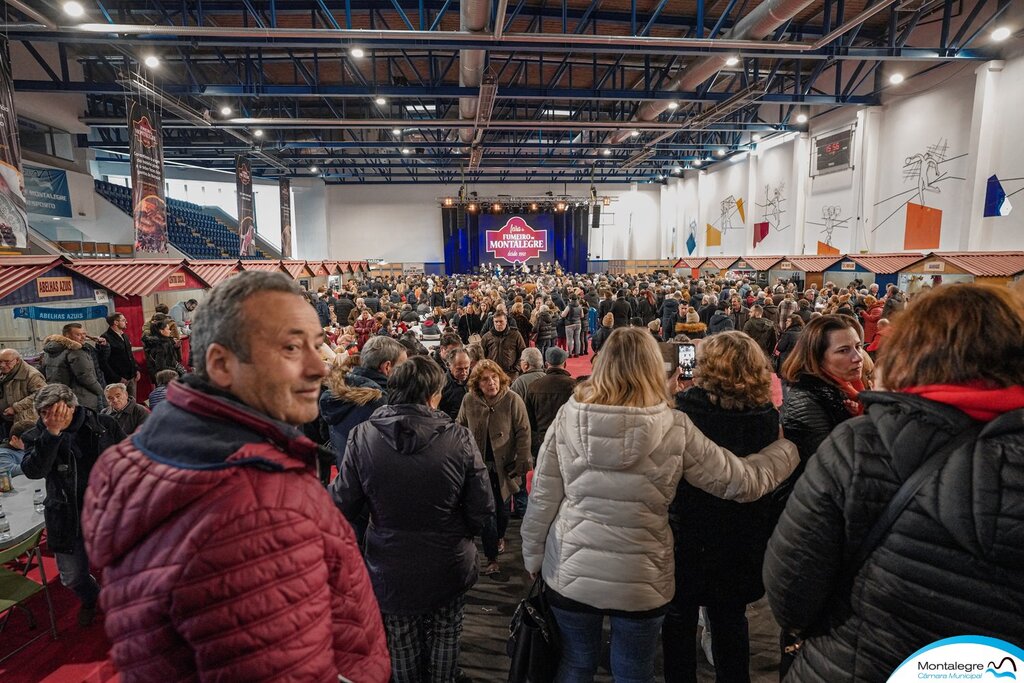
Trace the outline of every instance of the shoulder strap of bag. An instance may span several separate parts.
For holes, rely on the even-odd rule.
[[[895,522],[927,480],[941,468],[958,448],[975,440],[981,430],[981,426],[974,426],[962,432],[956,437],[935,452],[905,480],[882,514],[865,537],[853,558],[847,565],[843,581],[838,585],[847,586],[851,585],[859,570],[888,533]]]

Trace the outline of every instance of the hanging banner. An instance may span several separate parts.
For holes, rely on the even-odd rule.
[[[0,45],[0,247],[24,249],[28,246],[28,224],[27,220],[24,182],[22,171],[18,122],[13,100],[14,94],[9,53],[7,42],[3,41]]]
[[[286,178],[280,178],[279,182],[281,221],[281,252],[282,258],[289,259],[292,255],[292,229],[291,214],[290,191],[290,180]]]
[[[71,218],[73,214],[70,200],[67,173],[63,170],[38,167],[25,164],[23,168],[27,205],[27,210],[31,213],[49,216]]]
[[[238,221],[240,241],[239,256],[255,256],[255,244],[256,228],[253,197],[251,168],[247,159],[239,154],[236,158],[236,188],[238,212]]]
[[[130,159],[133,213],[135,232],[135,251],[140,252],[166,253],[168,249],[167,226],[167,212],[164,191],[164,170],[162,148],[162,133],[158,116],[141,103],[132,100],[129,111]]]
[[[65,322],[63,321],[81,321],[92,320],[106,317],[109,312],[107,306],[92,306],[77,308],[48,308],[33,306],[26,306],[13,308],[14,318],[24,318],[36,320]]]

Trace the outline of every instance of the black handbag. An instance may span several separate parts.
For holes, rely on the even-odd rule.
[[[511,660],[508,679],[508,683],[551,683],[555,678],[560,658],[560,642],[558,628],[545,596],[543,580],[538,575],[527,595],[519,604],[511,620],[507,645],[507,653]]]

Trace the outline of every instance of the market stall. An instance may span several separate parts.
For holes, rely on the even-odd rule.
[[[162,303],[172,307],[179,302],[194,299],[201,305],[210,284],[201,278],[184,260],[166,259],[126,259],[122,260],[84,260],[71,262],[70,269],[95,282],[111,293],[115,311],[122,313],[128,322],[127,334],[135,350],[135,357],[141,368],[145,368],[145,359],[141,346],[141,339],[145,326],[152,318],[157,304]],[[146,372],[142,370],[137,392],[139,402],[144,400],[153,386]],[[189,367],[189,335],[181,334],[180,345],[182,362]]]
[[[673,266],[673,270],[677,276],[681,276],[690,277],[695,279],[700,277],[700,268],[708,258],[704,257],[684,257],[677,260]]]
[[[109,312],[107,291],[96,281],[71,269],[70,260],[62,256],[43,255],[39,256],[0,256],[0,348],[14,348],[27,357],[39,352],[47,336],[61,332],[61,328],[68,322],[81,322],[90,334],[98,335],[106,329],[104,318]]]
[[[842,286],[856,279],[860,280],[867,286],[875,282],[878,286],[883,293],[888,284],[896,284],[900,270],[912,265],[924,257],[922,253],[908,252],[901,253],[853,254],[844,256],[827,268],[823,274],[823,282],[832,282],[837,285]]]
[[[751,284],[756,284],[765,288],[769,282],[769,271],[784,257],[780,256],[749,256],[736,259],[727,267],[726,278],[733,280],[739,280],[746,277]]]
[[[932,287],[944,284],[974,282],[1002,286],[1012,283],[1024,273],[1024,252],[994,252],[980,253],[958,252],[934,252],[927,254],[924,258],[899,272],[899,287],[911,295],[925,287]]]
[[[824,280],[824,271],[833,266],[841,258],[833,255],[793,255],[785,258],[776,263],[770,270],[768,276],[769,287],[774,287],[781,280],[785,283],[793,282],[798,291],[803,291],[805,287],[812,285],[820,288]]]
[[[728,269],[739,257],[733,256],[715,256],[709,257],[704,261],[699,268],[701,277],[715,279],[725,277]]]

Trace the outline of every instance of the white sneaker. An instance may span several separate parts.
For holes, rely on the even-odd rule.
[[[709,630],[705,629],[702,633],[701,638],[701,646],[704,653],[709,664],[714,666],[714,662],[712,650],[712,636]]]

